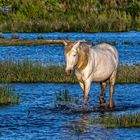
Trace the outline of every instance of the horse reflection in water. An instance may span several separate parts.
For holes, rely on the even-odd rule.
[[[113,96],[114,92],[114,88],[118,63],[118,53],[115,47],[105,43],[100,44],[94,47],[93,47],[85,42],[80,41],[68,41],[64,40],[65,50],[66,65],[65,72],[69,77],[72,73],[74,71],[81,87],[84,93],[84,97],[83,101],[86,106],[88,102],[88,95],[92,81],[97,82],[99,82],[101,86],[101,92],[99,98],[100,103],[100,107],[105,107],[106,105],[110,107],[110,108],[114,107]],[[108,82],[110,85],[110,94],[109,101],[110,102],[106,103],[104,98],[105,94],[105,90],[107,85]]]

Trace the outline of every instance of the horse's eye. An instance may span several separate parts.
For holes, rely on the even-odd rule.
[[[73,55],[73,56],[77,56],[75,55],[77,54]]]

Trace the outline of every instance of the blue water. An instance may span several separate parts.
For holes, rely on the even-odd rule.
[[[120,63],[125,64],[131,64],[129,65],[140,63],[140,32],[131,31],[131,32],[111,33],[45,33],[15,33],[22,39],[36,39],[38,35],[39,36],[43,36],[46,39],[67,39],[76,40],[81,39],[90,40],[94,43],[101,42],[117,42],[117,45],[114,46],[118,49],[120,59]],[[27,59],[31,60],[32,61],[40,61],[45,64],[54,64],[61,65],[65,63],[64,58],[64,48],[61,44],[61,46],[52,45],[51,47],[45,46],[32,46],[28,47],[22,46],[18,46],[0,47],[0,60],[11,59],[15,61],[21,61]],[[13,33],[7,33],[3,34],[5,38],[11,38],[11,36],[15,34]],[[129,44],[123,44],[123,42],[129,42]]]
[[[58,33],[60,32],[52,33],[2,33],[2,34],[5,38],[9,39],[14,35],[19,36],[20,39],[29,39],[33,40],[37,38],[38,36],[42,36],[46,39],[65,39],[76,40],[80,39],[81,41],[81,39],[88,40],[92,41],[93,43],[96,42],[117,42],[121,43],[125,42],[140,43],[140,32],[136,31],[132,31],[128,32],[112,32],[96,33]]]
[[[70,95],[78,101],[77,107],[82,103],[83,94],[78,84],[51,84],[47,83],[43,84],[42,83],[30,84],[20,84],[16,83],[11,85],[15,87],[17,93],[20,98],[20,104],[2,107],[0,109],[0,140],[51,140],[49,139],[56,140],[115,140],[140,140],[140,129],[118,129],[120,128],[112,129],[107,129],[100,125],[89,124],[89,121],[91,118],[100,116],[102,114],[99,112],[93,113],[82,113],[74,114],[76,113],[66,114],[62,111],[56,110],[55,102],[56,94],[64,89],[68,89],[70,91]],[[42,36],[46,39],[67,39],[76,40],[81,39],[90,40],[94,43],[103,42],[117,42],[116,48],[118,49],[120,58],[120,63],[127,64],[133,64],[140,63],[140,32],[130,31],[132,32],[110,33],[45,33],[20,33],[16,34],[22,39],[35,39],[39,36]],[[14,61],[21,61],[27,59],[33,61],[38,61],[48,65],[53,64],[61,65],[65,63],[64,58],[64,49],[62,45],[58,46],[53,45],[51,46],[10,46],[8,47],[0,46],[0,60],[5,60],[10,59]],[[114,97],[115,103],[118,107],[122,108],[122,110],[116,112],[104,113],[105,116],[114,114],[135,113],[140,112],[140,84],[117,84],[115,93]],[[90,106],[98,107],[98,98],[100,90],[99,84],[93,84],[90,91],[90,97],[89,102]],[[15,35],[15,33],[5,33],[4,35],[8,40],[13,35]],[[84,127],[84,132],[79,132],[74,129],[76,127]],[[108,99],[109,94],[106,95],[106,99]],[[110,91],[107,87],[107,93]],[[130,42],[126,45],[125,42]]]
[[[73,114],[64,114],[61,112],[52,112],[54,111],[49,109],[55,108],[55,98],[58,93],[64,89],[68,89],[70,91],[70,95],[82,103],[82,99],[83,95],[81,90],[78,84],[50,84],[48,83],[44,84],[39,83],[35,84],[12,84],[15,88],[17,93],[20,97],[21,102],[17,105],[13,105],[6,107],[0,107],[0,140],[34,140],[51,140],[49,139],[56,140],[76,140],[80,139],[87,140],[95,139],[116,140],[126,140],[127,138],[132,139],[138,140],[140,136],[139,129],[105,129],[102,125],[97,125],[89,124],[89,120],[94,117],[100,115],[100,113],[93,113],[83,114],[81,113],[77,114],[71,113]],[[116,105],[122,107],[120,106],[130,105],[132,108],[124,110],[118,112],[106,113],[104,115],[118,114],[140,112],[140,102],[139,103],[140,98],[139,93],[140,93],[140,89],[138,84],[127,84],[121,85],[117,84],[114,98]],[[98,98],[100,90],[98,84],[93,84],[91,88],[90,95],[90,106],[98,106]],[[84,132],[79,132],[74,129],[76,127],[84,127]],[[106,98],[108,100],[108,88]],[[135,108],[137,105],[139,108]]]

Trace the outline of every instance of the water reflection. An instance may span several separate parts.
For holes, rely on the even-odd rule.
[[[108,129],[105,129],[102,125],[96,124],[91,124],[91,120],[92,118],[90,114],[82,114],[79,118],[72,121],[70,121],[70,123],[69,130],[66,131],[70,131],[69,132],[65,134],[70,136],[66,138],[74,139],[74,138],[78,140],[95,140],[99,139],[100,140],[100,139],[109,140],[113,139],[113,135],[114,136],[112,132],[107,130]],[[98,116],[97,114],[96,117]]]

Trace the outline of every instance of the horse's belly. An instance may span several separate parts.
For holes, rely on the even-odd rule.
[[[101,70],[95,72],[95,73],[92,74],[92,80],[96,82],[99,82],[107,80],[111,75],[113,73],[113,69],[111,70],[105,69],[107,70],[103,70],[99,71]]]

